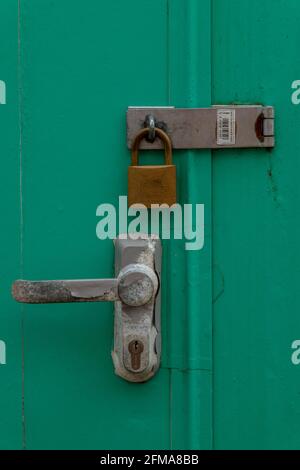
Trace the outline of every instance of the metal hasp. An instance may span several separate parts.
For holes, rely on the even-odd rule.
[[[112,354],[116,374],[125,379],[132,382],[144,382],[151,378],[158,369],[160,362],[161,342],[160,313],[161,297],[160,290],[161,268],[161,242],[157,236],[140,235],[133,238],[129,236],[120,236],[114,241],[115,247],[115,272],[116,278],[111,279],[63,280],[36,281],[16,280],[12,287],[12,295],[18,302],[34,304],[79,302],[92,302],[115,301],[115,311],[114,346]]]
[[[155,126],[165,131],[171,139],[173,149],[211,149],[234,148],[271,148],[275,146],[274,131],[274,108],[270,106],[252,105],[216,105],[210,108],[193,108],[189,109],[166,107],[130,107],[127,111],[127,145],[130,150],[136,134],[145,126],[147,116],[151,115],[155,122]],[[152,143],[144,139],[140,144],[140,149],[162,149],[162,144],[158,138]]]

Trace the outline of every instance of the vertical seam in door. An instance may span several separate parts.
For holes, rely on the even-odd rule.
[[[21,0],[18,0],[18,108],[19,130],[19,167],[20,171],[19,182],[20,204],[20,276],[23,277],[23,237],[24,220],[23,215],[23,172],[22,159],[23,155],[22,148],[22,82],[21,59]],[[21,332],[22,340],[21,338],[22,356],[22,446],[24,450],[26,447],[25,414],[24,385],[24,306],[21,304]]]
[[[167,92],[167,104],[170,105],[171,96],[170,83],[170,23],[170,7],[169,0],[166,0],[166,53],[166,74],[167,80],[166,78]]]
[[[200,17],[197,17],[202,11],[195,0],[190,0],[187,5],[188,12],[187,33],[189,37],[188,41],[189,51],[188,64],[188,104],[193,107],[201,105],[199,100],[203,100],[202,91],[199,91],[199,83],[204,71],[200,71],[198,61],[202,57],[199,53],[199,39]],[[210,385],[207,395],[210,410],[209,412],[210,418],[204,419],[201,413],[203,412],[203,403],[200,403],[197,395],[199,384],[199,376],[196,380],[195,374],[189,373],[188,384],[189,416],[189,444],[191,448],[198,448],[203,442],[203,435],[206,434],[208,448],[212,447],[212,402],[212,372],[210,372]],[[197,295],[193,286],[193,280],[197,275],[197,267],[193,265],[192,258],[196,255],[189,252],[186,254],[187,298],[187,309],[190,313],[189,317],[187,350],[188,358],[196,356],[198,352],[195,340],[195,330],[199,331],[201,325],[197,322],[195,309]],[[196,155],[195,151],[188,150],[186,154],[186,160],[188,165],[187,176],[187,192],[189,196],[189,200],[196,200],[191,196],[197,192],[197,187],[195,174],[196,162],[198,158],[202,158],[202,151]],[[212,179],[211,170],[212,165],[210,152],[209,158],[210,162],[210,191],[208,196],[210,207],[212,198],[211,177]],[[210,252],[209,257],[210,269],[210,290],[212,290],[212,273],[211,269],[212,249],[210,242]],[[208,18],[209,26],[209,32],[208,45],[211,46],[211,17]],[[210,75],[209,93],[208,97],[211,103],[211,77]],[[211,74],[211,51],[209,51],[209,59],[210,63],[208,67]],[[211,16],[211,0],[206,12]],[[210,325],[212,321],[212,310],[210,306],[209,318]],[[210,342],[210,359],[212,351]],[[210,429],[202,429],[206,426],[210,427]],[[199,400],[203,400],[203,394]]]

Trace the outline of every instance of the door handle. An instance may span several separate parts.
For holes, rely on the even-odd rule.
[[[120,237],[115,240],[115,267],[116,277],[111,279],[57,280],[47,280],[39,281],[19,280],[15,281],[12,287],[12,295],[17,302],[35,304],[85,302],[99,302],[110,301],[115,302],[115,323],[114,348],[112,355],[116,374],[130,381],[141,382],[150,379],[159,367],[161,338],[160,333],[160,289],[161,247],[160,240],[155,236],[142,235],[135,239]]]
[[[156,294],[158,286],[157,276],[153,270],[147,266],[142,264],[130,264],[123,269],[119,274],[118,278],[112,279],[58,280],[33,281],[23,280],[18,280],[14,282],[12,289],[14,299],[19,302],[33,304],[59,303],[120,301],[129,306],[136,307],[146,304]]]

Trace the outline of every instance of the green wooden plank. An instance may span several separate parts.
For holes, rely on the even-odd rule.
[[[166,45],[166,0],[100,2],[93,0],[84,3],[71,0],[21,0],[21,34],[23,85],[24,231],[24,274],[26,278],[77,278],[110,277],[113,273],[113,245],[111,241],[101,241],[96,238],[96,207],[103,202],[117,204],[119,195],[127,194],[127,172],[130,156],[126,147],[125,112],[128,105],[167,105]],[[83,448],[169,448],[169,370],[163,370],[147,384],[129,384],[114,375],[110,353],[113,335],[112,304],[25,306],[25,408],[27,448]]]
[[[12,299],[10,293],[11,284],[15,277],[19,277],[21,269],[20,258],[20,208],[19,175],[20,160],[19,151],[18,68],[18,1],[2,0],[0,4],[0,78],[1,82],[0,99],[0,128],[1,138],[0,143],[2,168],[0,178],[1,195],[0,200],[0,210],[2,217],[0,252],[0,297],[1,301],[0,314],[0,347],[1,351],[0,364],[0,449],[22,449],[22,355],[21,332],[21,309]]]
[[[291,83],[299,77],[299,57],[296,45],[299,41],[299,1],[215,0],[213,12],[213,98],[215,103],[262,103],[276,106],[276,149],[271,152],[254,150],[214,152],[213,160],[214,190],[213,205],[214,229],[213,233],[215,274],[214,293],[216,301],[214,307],[214,423],[216,448],[299,449],[300,381],[300,370],[291,363],[291,343],[300,336],[299,310],[300,306],[299,279],[300,256],[298,246],[300,231],[299,214],[300,194],[299,190],[300,150],[299,136],[300,110],[291,104]]]

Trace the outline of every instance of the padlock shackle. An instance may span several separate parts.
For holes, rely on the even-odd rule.
[[[165,150],[165,165],[172,165],[172,144],[170,139],[167,133],[162,130],[158,128],[154,128],[155,135],[159,137],[164,144]],[[132,155],[131,166],[138,166],[138,154],[140,143],[143,139],[143,138],[147,136],[149,132],[149,128],[144,128],[139,131],[134,140],[132,146]]]

